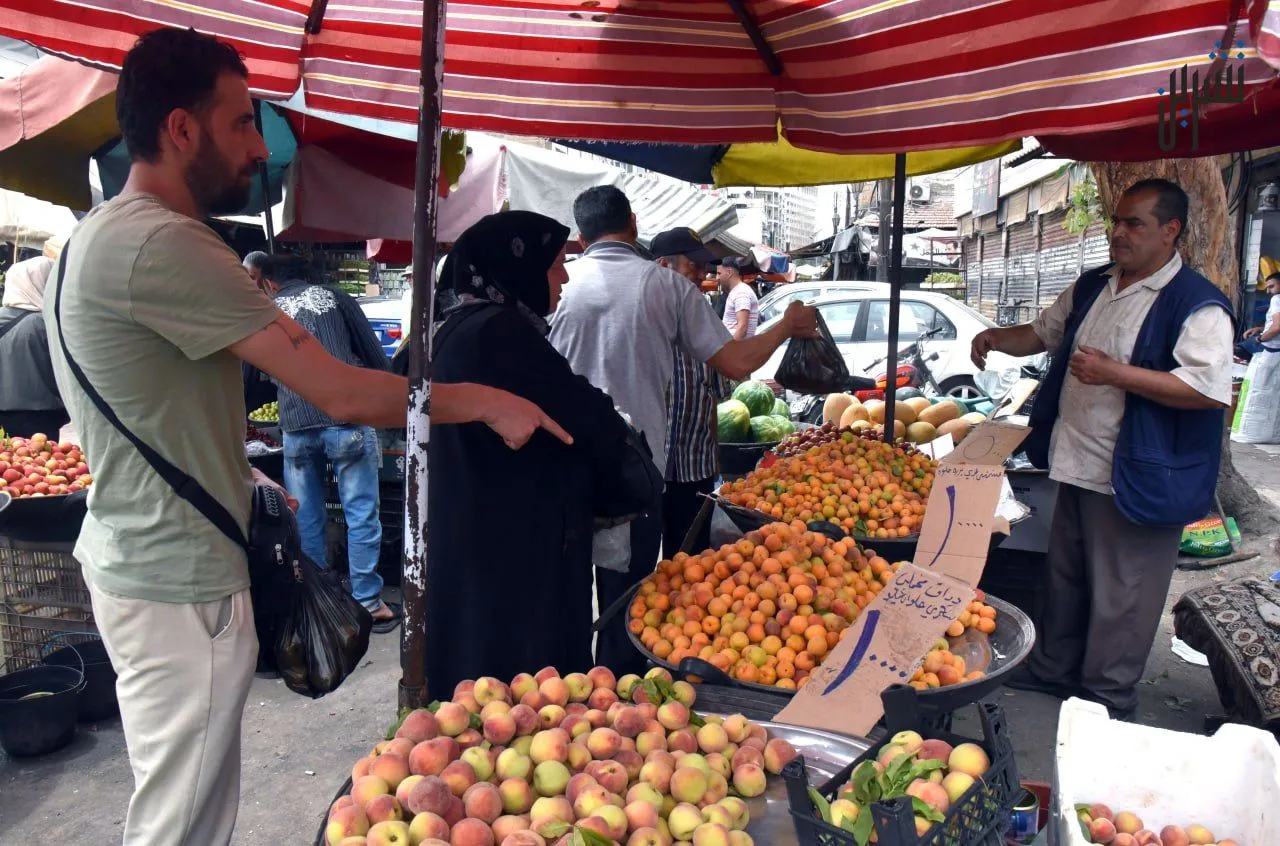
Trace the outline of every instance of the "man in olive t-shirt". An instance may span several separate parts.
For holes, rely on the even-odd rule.
[[[266,146],[256,129],[244,63],[231,47],[191,30],[161,29],[143,36],[125,58],[117,89],[117,115],[131,158],[130,174],[121,195],[93,210],[76,229],[65,248],[65,272],[49,284],[45,313],[56,379],[96,477],[76,551],[90,589],[94,617],[118,677],[116,691],[136,786],[122,833],[125,846],[221,846],[231,841],[239,798],[240,723],[258,651],[245,553],[162,481],[135,448],[95,407],[68,367],[57,332],[95,390],[134,434],[199,483],[247,529],[253,478],[244,452],[245,410],[239,360],[266,371],[334,419],[388,428],[405,426],[409,390],[405,379],[340,363],[256,287],[233,253],[201,220],[243,209]],[[529,402],[482,385],[436,385],[433,423],[484,421],[512,447],[519,447],[540,427],[569,442],[569,436]],[[61,321],[53,312],[61,294]]]

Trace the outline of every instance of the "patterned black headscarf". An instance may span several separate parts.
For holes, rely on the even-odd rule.
[[[544,335],[548,329],[545,317],[551,310],[550,293],[547,274],[568,238],[570,229],[551,218],[529,211],[508,211],[487,216],[465,231],[455,243],[446,260],[437,283],[435,308],[436,328],[462,309],[477,303],[492,303],[520,309]]]

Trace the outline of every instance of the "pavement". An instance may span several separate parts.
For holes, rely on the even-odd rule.
[[[234,844],[310,844],[331,798],[347,778],[351,765],[379,740],[394,717],[399,669],[399,634],[374,635],[365,663],[338,691],[315,701],[293,694],[280,681],[257,679],[253,682],[244,717],[242,799]],[[132,782],[119,721],[81,727],[74,742],[64,750],[36,759],[10,759],[0,755],[0,843],[70,843],[97,846],[119,843]],[[1275,539],[1245,537],[1245,544],[1268,551],[1258,558],[1212,570],[1176,573],[1159,634],[1139,690],[1138,722],[1186,732],[1201,733],[1205,717],[1222,712],[1209,670],[1188,663],[1171,652],[1172,622],[1170,611],[1177,598],[1190,589],[1251,574],[1268,575],[1280,568],[1273,552]],[[1023,779],[1051,782],[1059,701],[1045,695],[1002,690],[989,697],[1005,707]],[[1280,447],[1232,446],[1237,466],[1263,495],[1280,506]],[[977,735],[973,719],[958,713],[955,731]]]

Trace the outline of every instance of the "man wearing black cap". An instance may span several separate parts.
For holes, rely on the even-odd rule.
[[[712,492],[718,475],[715,428],[716,403],[731,392],[731,383],[704,363],[692,358],[677,346],[675,350],[675,366],[669,395],[666,478],[663,500],[663,557],[670,558],[680,551],[685,537],[697,516],[704,495]],[[694,232],[686,228],[676,228],[661,233],[652,240],[650,249],[658,264],[679,274],[700,290],[706,267],[716,259]],[[706,520],[692,543],[695,551],[710,547],[710,523]]]

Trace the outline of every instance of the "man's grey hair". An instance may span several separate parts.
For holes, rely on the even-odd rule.
[[[262,251],[253,251],[246,255],[243,261],[244,268],[255,268],[259,270],[264,278],[274,280],[276,277],[276,263],[272,256]]]

